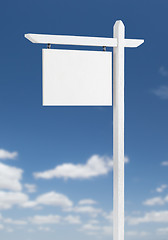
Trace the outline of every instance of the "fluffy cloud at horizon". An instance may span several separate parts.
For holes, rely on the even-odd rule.
[[[0,231],[14,231],[15,227],[11,228],[9,226],[27,226],[31,227],[31,224],[40,227],[36,227],[36,231],[52,232],[55,225],[62,224],[79,225],[78,231],[82,232],[85,234],[96,236],[102,235],[107,236],[111,236],[112,232],[113,212],[111,211],[108,213],[101,207],[97,199],[85,198],[78,200],[76,204],[74,200],[70,199],[65,193],[59,193],[54,190],[46,193],[38,194],[36,178],[32,184],[25,183],[23,175],[23,170],[17,167],[11,166],[0,162],[0,172],[2,172],[1,176],[2,180],[0,186],[0,210],[7,211],[16,207],[24,210],[29,209],[35,213],[34,211],[42,211],[50,207],[59,209],[60,214],[34,214],[32,217],[28,216],[23,219],[14,219],[10,217],[4,218],[1,214],[0,223]],[[87,160],[85,164],[65,164],[56,167],[57,170],[63,168],[61,176],[65,176],[66,171],[65,171],[64,166],[66,165],[66,169],[74,167],[74,179],[78,180],[79,176],[76,172],[81,169],[84,178],[90,179],[94,176],[99,176],[107,174],[112,170],[113,164],[112,159],[107,157],[101,157],[98,155],[94,155]],[[137,225],[151,223],[168,223],[168,213],[166,210],[160,211],[155,211],[147,211],[143,214],[136,216],[131,214],[126,216],[126,226],[130,226],[126,232],[126,236],[137,236],[139,235],[144,238],[150,235],[150,232],[140,231],[136,231],[132,228]],[[164,206],[168,201],[168,194],[165,197],[159,196],[147,199],[141,203],[147,207],[158,206]],[[161,193],[167,189],[167,184],[163,184],[156,188],[156,193]],[[157,235],[165,235],[167,231],[166,228],[158,228],[156,230]],[[129,163],[129,158],[125,157],[125,163]],[[71,179],[72,175],[66,175]],[[36,193],[36,197],[30,196]],[[7,185],[3,185],[5,181]],[[51,228],[47,226],[51,224]],[[27,193],[22,192],[26,190]]]

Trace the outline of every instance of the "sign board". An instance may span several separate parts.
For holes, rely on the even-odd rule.
[[[43,75],[43,106],[112,106],[112,52],[92,51],[65,50],[51,49],[43,49],[42,53]]]

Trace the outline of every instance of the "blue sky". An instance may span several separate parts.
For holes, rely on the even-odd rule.
[[[2,239],[9,240],[15,239],[22,240],[48,239],[53,240],[57,238],[64,240],[70,237],[75,240],[80,239],[112,239],[112,111],[112,107],[42,107],[41,102],[41,49],[47,46],[32,44],[24,38],[24,33],[40,33],[112,37],[112,27],[116,20],[120,19],[126,24],[126,38],[142,38],[146,40],[142,46],[136,49],[126,49],[125,92],[125,153],[127,162],[125,166],[125,239],[155,239],[167,240],[168,228],[168,134],[168,81],[167,42],[168,36],[167,27],[168,17],[167,13],[168,5],[167,1],[99,1],[54,0],[42,1],[22,1],[3,1],[0,8],[1,45],[0,63],[1,67],[0,76],[0,212],[0,235]],[[44,172],[54,170],[46,173],[50,179],[46,179]],[[73,180],[69,173],[74,170]],[[81,176],[77,175],[79,170],[83,172]]]

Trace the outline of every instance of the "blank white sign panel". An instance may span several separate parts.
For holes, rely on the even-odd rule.
[[[42,55],[43,59],[43,105],[46,106],[112,106],[112,56],[111,52],[91,51],[66,50],[48,49],[43,49]]]

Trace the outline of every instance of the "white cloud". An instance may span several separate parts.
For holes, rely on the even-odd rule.
[[[27,190],[27,192],[32,193],[36,192],[36,185],[34,184],[24,184],[24,185]]]
[[[102,209],[91,207],[93,206],[75,206],[77,207],[69,208],[65,209],[65,211],[70,211],[78,213],[87,214],[92,215],[90,216],[95,217],[99,214],[102,213]]]
[[[3,226],[4,225],[6,230],[8,231],[8,230],[12,228],[8,228],[8,225],[15,225],[22,226],[27,224],[27,221],[23,220],[14,219],[10,218],[6,218],[1,215],[0,216],[0,220],[2,224],[3,222]]]
[[[168,227],[164,228],[161,228],[157,229],[157,234],[158,234],[161,235],[159,234],[164,235],[168,235]]]
[[[4,224],[5,223],[17,225],[26,225],[27,223],[27,221],[23,220],[16,220],[9,218],[5,218],[7,219],[3,219]]]
[[[39,204],[35,201],[28,201],[24,202],[21,206],[24,208],[32,208],[37,206]]]
[[[124,162],[125,164],[130,162],[130,160],[126,155],[124,158]]]
[[[55,169],[39,173],[35,173],[34,176],[37,178],[44,178],[48,179],[56,177],[56,178],[60,178],[69,179],[67,178],[76,179],[76,178],[83,179],[87,179],[89,178],[107,174],[111,169],[111,164],[112,160],[108,158],[102,157],[97,156],[99,155],[94,155],[88,160],[86,164],[73,164],[69,163],[58,166]]]
[[[150,232],[142,231],[140,233],[139,231],[139,236],[146,236],[150,235]]]
[[[33,233],[31,232],[35,232],[35,230],[31,228],[30,229],[29,227],[28,232]]]
[[[141,223],[148,223],[152,222],[159,223],[168,223],[168,211],[153,211],[145,213],[145,215],[141,217],[126,217],[126,220],[129,225],[137,225]]]
[[[99,224],[99,221],[95,219],[91,219],[91,221],[90,219],[88,223],[91,224]]]
[[[107,214],[108,213],[105,213],[103,214],[104,218],[108,220],[110,222],[114,221],[113,220],[113,211],[111,211],[111,212]]]
[[[71,200],[66,196],[62,194],[58,193],[57,193],[53,191],[54,192],[50,192],[39,196],[36,200],[37,204],[40,204],[54,206],[59,206],[64,208],[67,207],[72,207],[73,204]]]
[[[159,88],[155,89],[152,91],[154,94],[162,99],[166,99],[164,100],[168,99],[168,86],[160,86]]]
[[[148,199],[142,203],[145,205],[151,206],[160,205],[164,205],[165,203],[164,199],[163,199],[160,197],[156,197],[154,198]]]
[[[76,179],[88,179],[90,178],[108,174],[108,172],[112,170],[113,166],[113,161],[111,158],[103,156],[104,157],[102,157],[98,155],[94,155],[84,164],[78,164],[66,163],[58,166],[53,169],[42,172],[38,172],[34,173],[35,178],[40,178],[49,179],[53,178]],[[128,157],[126,157],[124,162],[128,163],[129,161]]]
[[[48,227],[43,227],[41,226],[37,229],[40,231],[44,231],[48,232],[53,231]]]
[[[90,199],[83,199],[81,200],[80,200],[78,204],[81,205],[91,205],[96,204],[98,203],[94,200]]]
[[[28,201],[23,203],[22,206],[22,207],[27,208],[39,207],[41,205],[56,206],[64,208],[71,208],[73,206],[73,202],[66,196],[63,194],[52,191],[41,195],[37,197],[34,201]]]
[[[11,233],[14,232],[14,229],[10,228],[7,228],[6,231]]]
[[[168,166],[168,161],[164,161],[160,164],[163,166]]]
[[[99,225],[92,223],[88,222],[88,223],[83,225],[80,230],[80,231],[84,231],[86,234],[91,235],[98,235],[96,236],[105,235],[112,235],[112,225],[109,225],[105,226]]]
[[[59,215],[55,215],[49,214],[51,215],[37,215],[33,217],[29,218],[29,222],[33,223],[34,224],[40,225],[45,224],[55,224],[62,223],[77,224],[81,224],[81,221],[79,216],[67,215],[69,216],[63,217]]]
[[[138,232],[140,231],[128,231],[124,233],[126,234],[126,235],[130,237],[141,236],[141,237],[146,236],[150,235],[149,234],[149,232],[142,231]]]
[[[0,225],[0,230],[3,230],[4,228],[4,227],[1,223]]]
[[[95,235],[100,237],[101,234],[102,236],[102,227],[99,225],[89,222],[85,224],[78,230],[81,231],[88,235]]]
[[[86,224],[82,226],[82,230],[88,230],[91,231],[89,230],[94,231],[96,230],[96,231],[101,229],[101,227],[99,226],[88,223],[89,224]]]
[[[2,149],[0,149],[0,159],[4,160],[7,159],[15,159],[18,155],[19,154],[15,151],[16,152],[10,152],[6,150]]]
[[[65,220],[65,221],[71,224],[80,224],[81,222],[80,217],[79,216],[75,216],[69,215],[63,219]]]
[[[163,205],[168,202],[168,195],[165,197],[156,197],[149,199],[148,199],[142,203],[145,205],[152,206],[159,205]]]
[[[0,209],[10,209],[13,205],[17,205],[19,206],[23,204],[24,202],[28,201],[28,196],[26,194],[19,192],[8,192],[0,191]]]
[[[113,229],[111,225],[109,226],[103,226],[103,228],[102,229],[105,235],[110,235],[110,237],[113,233]]]
[[[162,193],[160,192],[163,192],[167,187],[168,189],[168,186],[166,184],[162,184],[160,187],[156,188],[156,192]]]
[[[100,235],[97,234],[99,233],[92,231],[94,232],[90,231],[89,231],[84,232],[88,235],[93,236],[99,236],[100,239]],[[80,231],[83,231],[81,228]]]
[[[131,236],[137,236],[138,234],[138,232],[136,231],[126,231],[125,234],[126,235],[130,237]]]
[[[22,177],[23,170],[18,168],[9,166],[2,163],[0,163],[0,189],[4,189],[16,191],[21,191],[22,187],[20,181]]]
[[[168,75],[168,70],[163,66],[162,65],[159,69],[159,73],[164,77],[167,77]]]
[[[45,216],[37,215],[29,219],[30,222],[34,224],[55,224],[60,223],[61,219],[61,216],[57,215],[51,215]]]

